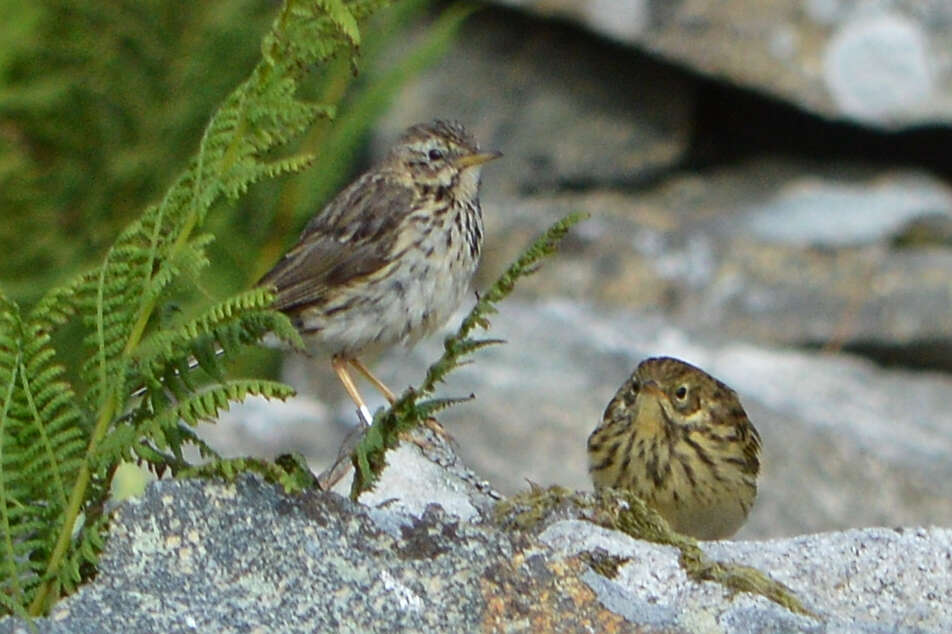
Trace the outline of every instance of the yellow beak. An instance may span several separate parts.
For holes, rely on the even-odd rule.
[[[493,152],[479,153],[462,156],[455,161],[455,165],[460,169],[464,169],[482,164],[498,158],[502,156],[502,152],[494,151]]]
[[[643,382],[640,387],[640,393],[646,396],[650,395],[655,398],[667,398],[665,393],[655,381],[648,380],[650,381]]]

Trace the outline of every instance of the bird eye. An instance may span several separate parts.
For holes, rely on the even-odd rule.
[[[444,157],[443,151],[433,148],[428,153],[428,157],[431,161],[435,161],[440,160]]]
[[[688,393],[688,389],[686,385],[681,385],[675,392],[675,397],[680,400],[684,400]]]

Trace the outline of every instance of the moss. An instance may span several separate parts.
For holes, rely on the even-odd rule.
[[[581,553],[581,557],[594,571],[603,576],[610,579],[614,579],[618,574],[619,568],[630,560],[630,558],[612,555],[599,548],[592,551],[588,551]]]
[[[554,509],[568,502],[581,506],[584,500],[581,495],[564,487],[554,486],[544,489],[530,482],[530,491],[514,495],[497,503],[494,509],[494,518],[497,523],[507,528],[531,532],[549,518]]]
[[[698,582],[709,581],[721,584],[733,593],[744,592],[761,595],[793,612],[809,616],[816,616],[805,608],[790,588],[752,567],[726,562],[713,561],[706,556],[695,539],[672,530],[666,521],[638,497],[628,492],[608,489],[599,491],[594,495],[571,491],[563,487],[554,486],[545,489],[534,485],[527,492],[518,494],[498,503],[495,509],[495,522],[501,526],[513,530],[537,532],[553,520],[571,517],[585,519],[604,527],[623,532],[636,539],[672,546],[680,550],[679,564],[690,579]],[[607,577],[613,577],[624,562],[611,563],[596,557],[593,569]],[[591,554],[586,554],[586,560],[592,559]]]

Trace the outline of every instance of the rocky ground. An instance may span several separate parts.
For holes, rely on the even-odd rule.
[[[944,632],[952,625],[949,603],[952,579],[948,573],[952,534],[948,529],[864,529],[755,542],[656,543],[593,523],[622,516],[594,507],[589,497],[553,492],[504,510],[495,505],[500,496],[465,467],[439,437],[428,432],[388,453],[389,464],[375,490],[354,502],[337,494],[315,491],[289,496],[249,475],[232,484],[204,481],[161,481],[118,509],[96,581],[55,605],[50,616],[34,623],[38,631],[58,633],[131,632],[390,632],[394,631],[491,632],[854,632]],[[10,619],[0,621],[0,632],[27,632],[27,628]]]

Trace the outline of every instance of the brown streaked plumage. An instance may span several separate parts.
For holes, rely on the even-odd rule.
[[[484,228],[478,194],[480,166],[501,154],[480,152],[475,139],[457,122],[436,121],[409,127],[383,160],[342,191],[307,224],[297,243],[258,283],[276,289],[275,307],[289,315],[303,334],[310,335],[320,349],[332,355],[332,364],[366,424],[371,418],[347,368],[351,365],[375,385],[392,403],[395,397],[357,358],[369,348],[383,348],[398,343],[411,343],[442,325],[463,301],[479,259]]]
[[[735,391],[695,366],[670,357],[657,357],[642,361],[633,374],[620,388],[605,410],[602,421],[588,438],[589,470],[596,488],[614,488],[632,491],[660,513],[675,530],[702,539],[722,539],[732,536],[745,521],[756,497],[759,468],[760,436],[748,418]]]

